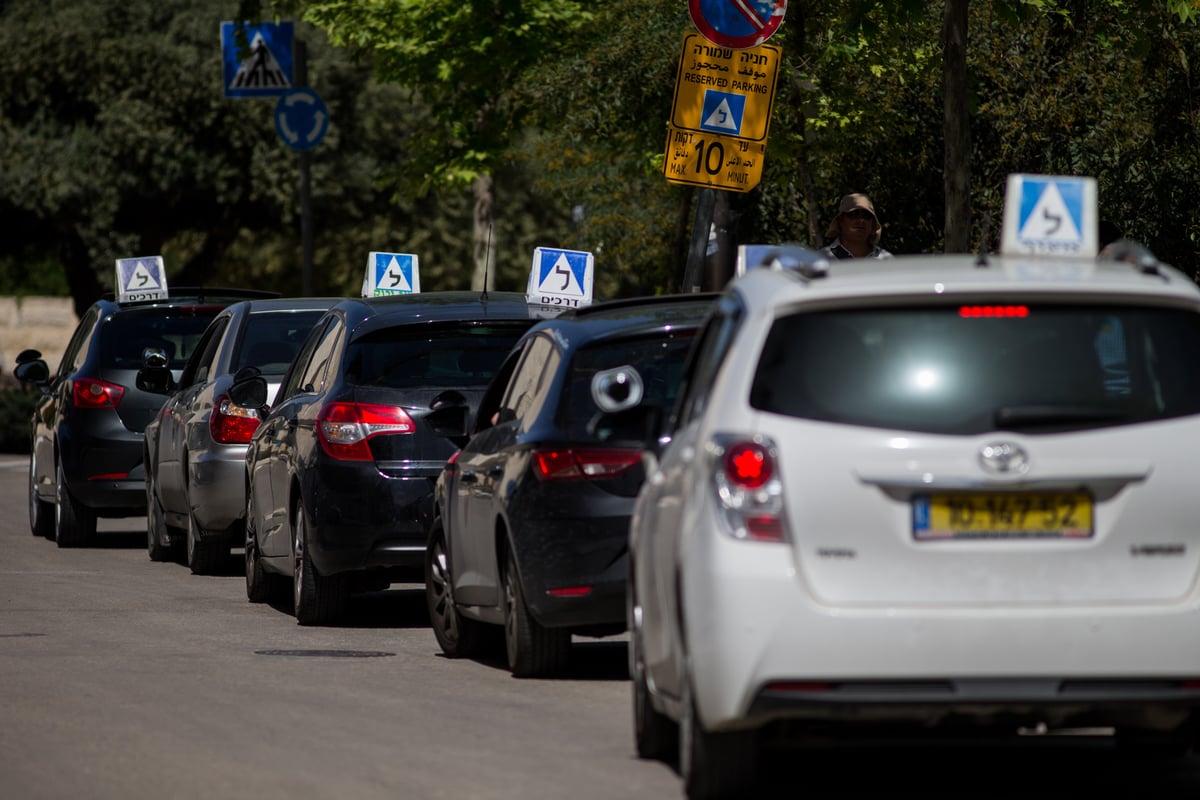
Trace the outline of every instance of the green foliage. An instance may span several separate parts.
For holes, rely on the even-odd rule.
[[[271,102],[222,98],[217,27],[220,19],[294,17],[308,46],[310,81],[333,110],[331,133],[313,155],[316,291],[323,294],[356,294],[368,250],[419,252],[424,289],[469,287],[473,263],[471,180],[482,173],[493,175],[497,288],[522,289],[537,244],[588,249],[597,253],[597,297],[668,291],[678,285],[690,232],[693,189],[667,183],[660,171],[682,36],[693,29],[683,0],[282,0],[226,0],[216,11],[177,0],[65,0],[47,8],[34,0],[0,2],[0,217],[11,234],[0,240],[0,292],[60,292],[67,278],[77,301],[88,293],[82,274],[92,275],[95,292],[110,282],[114,257],[163,252],[171,281],[242,284],[300,291],[296,157],[274,134]],[[991,248],[997,239],[1005,175],[1014,171],[1097,176],[1102,215],[1176,265],[1194,272],[1200,247],[1200,223],[1190,211],[1200,200],[1200,107],[1192,65],[1200,62],[1199,0],[1004,0],[969,4],[972,243]],[[884,221],[884,245],[897,253],[939,251],[944,241],[941,26],[945,0],[817,0],[793,4],[772,44],[782,55],[763,180],[755,190],[731,197],[738,242],[798,240],[818,245],[839,196],[849,190],[870,193]]]
[[[36,389],[18,388],[7,386],[0,386],[0,453],[29,453],[31,445],[30,436],[31,422],[36,404],[41,395]]]

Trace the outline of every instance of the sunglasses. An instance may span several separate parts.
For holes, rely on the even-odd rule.
[[[863,209],[855,209],[845,213],[845,216],[851,219],[873,219],[874,215]]]

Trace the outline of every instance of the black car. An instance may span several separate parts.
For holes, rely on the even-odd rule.
[[[597,304],[541,323],[527,333],[508,357],[481,403],[470,440],[447,465],[438,481],[436,515],[428,540],[425,589],[434,632],[446,656],[473,656],[486,649],[491,625],[503,625],[509,666],[515,676],[551,675],[567,666],[572,634],[603,637],[624,631],[628,520],[644,476],[639,445],[619,445],[597,421],[638,406],[666,411],[674,401],[691,340],[710,310],[715,296],[691,294]]]
[[[14,375],[23,382],[37,385],[43,393],[31,421],[31,457],[29,473],[29,514],[32,533],[55,539],[59,547],[83,546],[95,535],[97,518],[139,516],[147,513],[142,456],[144,429],[163,404],[163,396],[138,389],[134,379],[148,354],[156,354],[177,378],[209,322],[226,306],[244,298],[278,296],[271,292],[173,287],[167,299],[121,304],[109,295],[96,302],[83,314],[53,375],[37,350],[21,352]]]
[[[299,624],[319,624],[336,618],[353,592],[382,590],[395,581],[420,582],[428,527],[432,519],[434,483],[447,459],[465,439],[469,416],[511,347],[542,313],[519,293],[437,292],[341,301],[318,321],[286,374],[271,407],[250,442],[246,456],[247,503],[245,548],[247,596],[253,603],[270,599],[274,574],[291,579],[294,611]],[[235,382],[230,395],[243,405],[266,399],[262,377]]]

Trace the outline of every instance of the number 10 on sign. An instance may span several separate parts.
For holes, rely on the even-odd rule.
[[[668,182],[745,192],[755,188],[761,180],[765,150],[765,143],[732,136],[691,131],[669,125],[664,162],[664,174]]]

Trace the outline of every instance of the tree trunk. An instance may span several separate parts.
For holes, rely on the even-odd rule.
[[[75,236],[67,236],[62,242],[60,248],[60,257],[64,266],[76,316],[82,317],[91,304],[100,298],[103,291],[96,269],[85,244]],[[112,275],[115,277],[115,262]]]
[[[492,239],[494,216],[494,183],[491,174],[480,174],[473,183],[474,206],[473,211],[473,259],[474,263],[471,287],[473,291],[489,291],[494,288],[496,267],[492,255],[495,245]]]
[[[943,24],[943,71],[945,155],[944,166],[945,217],[944,222],[945,253],[968,252],[970,248],[970,145],[967,91],[967,68],[968,0],[945,0]]]

